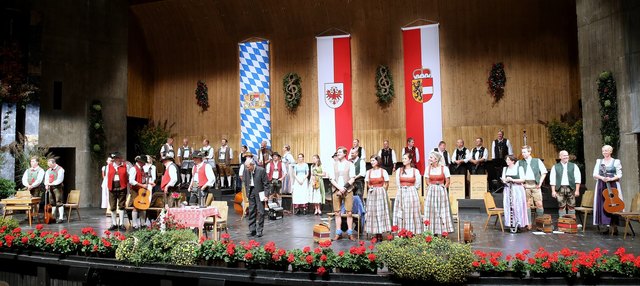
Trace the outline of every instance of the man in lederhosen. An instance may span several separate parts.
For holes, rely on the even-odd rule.
[[[194,164],[192,157],[193,152],[193,148],[189,146],[188,138],[183,138],[183,145],[179,147],[177,157],[179,161],[181,177],[183,184],[188,184],[191,180],[191,175]]]
[[[59,216],[56,222],[59,223],[63,222],[64,215],[63,198],[64,194],[63,187],[64,176],[65,172],[64,169],[57,164],[55,159],[49,158],[47,162],[49,169],[46,171],[44,185],[45,183],[45,191],[49,193],[48,195],[49,203],[54,206],[52,209],[52,217],[55,217],[56,210],[57,208],[59,212]]]
[[[173,147],[173,139],[172,137],[168,137],[166,142],[161,148],[160,152],[161,158],[169,157],[174,158],[175,158],[175,153]]]
[[[270,163],[271,160],[272,150],[267,147],[267,142],[268,141],[264,140],[261,143],[261,147],[258,153],[258,165],[266,168],[266,165]]]
[[[275,200],[280,207],[282,204],[282,200],[280,196],[283,180],[287,175],[287,171],[284,163],[280,160],[281,158],[280,154],[275,151],[272,155],[272,161],[266,166],[267,178],[271,185],[271,193],[270,200]]]
[[[387,171],[388,175],[391,175],[395,167],[397,160],[396,154],[394,150],[389,147],[389,140],[384,139],[383,144],[383,148],[378,152],[378,156],[381,158],[382,162],[381,167]]]
[[[107,181],[107,187],[109,191],[109,205],[111,212],[111,225],[108,230],[114,230],[118,229],[123,231],[127,228],[124,227],[124,219],[125,205],[127,192],[128,168],[122,159],[122,155],[118,152],[111,153],[112,163],[107,166],[105,177]],[[119,216],[119,222],[116,222],[116,216]]]
[[[130,194],[129,207],[133,206],[132,215],[132,224],[134,231],[145,226],[146,218],[146,210],[135,209],[134,200],[138,195],[138,190],[144,189],[151,190],[155,184],[151,180],[149,174],[144,172],[144,167],[147,162],[147,155],[135,156],[135,165],[128,170],[128,180],[131,187],[130,190]],[[151,191],[148,197],[149,203],[151,202]]]
[[[161,179],[161,189],[164,193],[166,198],[164,205],[175,206],[174,202],[173,193],[179,192],[180,179],[178,167],[174,162],[172,157],[166,157],[162,159],[162,164],[164,165],[165,169],[164,173]]]
[[[38,157],[32,157],[30,160],[30,168],[25,171],[22,177],[22,183],[26,190],[31,192],[32,197],[41,197],[43,186],[43,180],[45,175],[45,171],[39,166],[39,161]]]
[[[575,163],[569,162],[569,153],[565,150],[559,151],[559,162],[553,166],[550,172],[550,181],[552,196],[558,200],[559,216],[568,215],[575,215],[576,197],[578,197],[581,183],[581,173],[579,168]]]
[[[220,180],[220,188],[231,188],[231,180],[233,173],[231,168],[231,164],[233,157],[233,152],[232,147],[228,146],[228,142],[226,138],[221,140],[221,146],[218,150],[217,155],[218,168]],[[226,179],[226,185],[225,182],[225,177]]]

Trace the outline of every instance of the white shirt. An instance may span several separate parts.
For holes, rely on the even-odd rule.
[[[440,151],[440,149],[436,147],[435,150],[435,152],[439,153],[441,155],[441,159],[439,163],[442,166],[447,166],[445,161],[445,157],[444,152],[447,150]],[[450,158],[447,155],[446,157],[450,164],[451,164]]]
[[[127,172],[128,172],[128,179],[129,183],[131,186],[135,186],[139,183],[143,183],[141,182],[136,181],[137,171],[135,167],[132,168],[129,168]],[[144,173],[143,176],[144,178]],[[144,169],[144,166],[143,167]]]
[[[502,142],[503,141],[506,141],[506,145],[508,150],[507,155],[513,155],[513,149],[511,143],[508,139],[503,138]],[[492,159],[495,159],[496,157],[496,155],[494,151],[495,149],[495,140],[492,141],[491,151],[492,155]]]
[[[356,174],[355,173],[355,167],[352,163],[347,160],[345,160],[341,162],[337,162],[334,164],[334,168],[331,168],[327,173],[330,179],[331,179],[335,180],[337,185],[340,186],[344,186],[346,182],[343,179],[343,177],[336,178],[335,170],[337,169],[338,173],[345,170],[345,168],[349,168],[349,177],[351,178],[355,178]]]
[[[394,150],[390,148],[392,156],[391,155],[392,163],[395,167],[396,162],[397,164],[397,159],[396,155],[395,150]],[[380,151],[379,149],[378,156],[382,159],[380,160],[384,160],[384,158],[382,158],[382,153],[383,149],[381,149]],[[380,162],[381,166],[383,163],[384,162]],[[365,157],[363,156],[363,158],[367,158]]]
[[[541,175],[547,173],[547,169],[543,163],[540,159],[536,158],[529,157],[529,158],[524,160],[527,162],[527,167],[525,171],[525,180],[535,180],[535,175],[531,167],[531,164],[532,160],[538,160],[538,165],[540,172]]]
[[[451,164],[455,164],[457,151],[463,149],[454,149],[451,153],[451,155],[450,160]],[[471,156],[471,153],[469,149],[467,148],[465,152],[464,159],[462,159],[464,163],[466,163],[470,160]]]
[[[358,162],[359,166],[359,173],[354,175],[356,176],[354,177],[365,177],[366,169],[366,164],[364,160],[359,160],[358,158],[351,162],[354,164],[354,174],[355,172],[355,162]]]
[[[267,175],[270,171],[271,165],[272,162],[274,164],[274,170],[272,176],[274,178],[278,178],[279,172],[282,172],[282,178],[284,178],[287,174],[287,163],[286,165],[283,161],[282,164],[282,168],[280,168],[281,162],[282,161],[277,162],[273,161],[270,163],[266,165],[266,169]]]
[[[219,160],[225,160],[226,152],[227,147],[229,150],[229,160],[232,160],[233,158],[233,150],[228,145],[226,146],[221,146],[219,150]]]
[[[156,181],[157,173],[157,169],[155,165],[147,163],[142,167],[143,172],[151,174],[150,175],[149,182],[154,182]]]
[[[35,169],[31,168],[27,169],[24,173],[22,177],[22,182],[23,186],[27,187],[31,186],[30,187],[34,188],[38,186],[42,183],[44,178],[45,172],[39,165]],[[35,181],[31,185],[28,181],[28,175],[29,171],[33,171],[37,170],[37,173]]]
[[[415,158],[414,158],[416,163],[420,162],[420,155],[419,150],[418,148],[414,146],[413,148],[415,151]],[[404,157],[405,152],[405,148],[402,148],[402,154]]]
[[[167,186],[172,187],[174,187],[177,182],[178,178],[178,173],[175,164],[171,164],[169,163],[165,165],[165,167],[169,173],[170,179],[167,185]]]
[[[57,173],[57,177],[55,181],[50,183],[49,184],[48,180],[44,180],[45,186],[52,186],[60,185],[64,180],[64,174],[65,172],[63,168],[57,165],[55,166],[58,168]],[[51,170],[51,168],[48,169]]]
[[[208,180],[207,181],[203,186],[204,187],[213,187],[216,180],[216,177],[212,167],[210,164],[206,164],[202,161],[201,163],[195,166],[194,166],[192,179],[192,183],[193,183],[197,186],[200,179],[199,176],[199,172],[200,168],[204,167],[205,173]]]
[[[569,186],[568,173],[567,174],[568,171],[567,164],[561,162],[563,168],[561,180],[561,186]],[[581,173],[578,166],[576,164],[574,167],[574,172],[575,183],[577,184],[581,184]],[[556,184],[556,171],[555,169],[556,165],[554,165],[551,170],[550,177],[550,185],[555,186]]]
[[[204,157],[204,159],[213,160],[214,156],[213,152],[212,151],[212,147],[209,145],[205,146],[204,145],[201,149],[201,152],[207,152],[207,156]]]
[[[403,174],[402,168],[396,170],[396,182],[398,187],[400,188],[401,186],[400,181],[400,177],[415,177],[415,181],[414,186],[417,189],[419,189],[422,181],[422,177],[419,170],[415,168],[408,169],[404,171],[407,174]]]
[[[442,168],[435,167],[437,168],[430,168],[430,166],[428,166],[426,167],[427,171],[425,171],[425,175],[424,175],[427,181],[431,174],[432,175],[439,175],[443,173],[444,173],[445,178],[450,178],[450,173],[449,168],[442,166],[440,167]]]
[[[364,181],[369,183],[369,179],[372,178],[378,178],[383,177],[385,182],[388,182],[389,180],[389,176],[386,170],[381,168],[380,167],[377,171],[373,169],[371,169],[368,171],[366,173]]]
[[[476,160],[483,159],[486,161],[488,158],[488,149],[486,148],[484,148],[484,151],[482,157],[480,157],[480,148],[476,147],[471,151],[471,159]],[[477,149],[474,156],[473,150],[476,150]]]

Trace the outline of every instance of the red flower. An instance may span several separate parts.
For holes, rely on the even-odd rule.
[[[318,268],[317,271],[317,275],[323,276],[321,275],[323,275],[327,272],[325,268],[325,267],[322,266]]]
[[[23,244],[27,244],[29,239],[29,237],[25,236],[23,237],[22,237],[21,241]]]
[[[65,235],[69,232],[65,229],[62,229],[60,232],[61,235]]]
[[[343,253],[345,252],[341,250],[338,254],[338,256],[343,257],[345,253]]]
[[[319,246],[323,248],[327,248],[331,246],[332,242],[329,240],[326,240],[319,242]]]
[[[287,262],[288,261],[289,263],[293,263],[295,259],[293,253],[290,253],[288,256]]]
[[[264,246],[265,251],[268,253],[273,253],[275,252],[277,248],[275,244],[276,243],[272,241],[268,241]]]
[[[54,243],[55,242],[55,238],[47,238],[45,241],[45,243],[50,245]]]
[[[427,218],[425,221],[424,219],[424,225],[428,227],[429,225],[430,227],[430,222]]]
[[[286,251],[283,249],[278,249],[278,252],[277,252],[279,256],[282,256],[286,254]]]
[[[87,246],[91,244],[91,242],[89,240],[85,239],[82,241],[82,245],[85,246]]]
[[[230,242],[227,246],[227,253],[229,256],[233,256],[235,252],[235,244],[231,243]]]
[[[37,224],[36,226],[36,230],[41,231],[43,229],[43,225],[41,224]]]
[[[390,241],[394,239],[394,236],[392,235],[388,235],[387,237],[387,241],[388,240]]]
[[[281,256],[277,254],[273,254],[272,257],[273,261],[279,261],[281,258]]]
[[[0,247],[4,246],[3,245],[3,241],[0,240]]]
[[[226,239],[225,240],[230,238],[230,235],[227,233],[223,233],[221,236],[222,239]]]
[[[371,244],[368,246],[369,250],[374,250],[375,246],[374,244]]]
[[[200,244],[202,244],[205,240],[206,242],[206,239],[203,235],[201,238],[200,236],[199,243]]]
[[[432,241],[432,236],[430,235],[428,235],[425,239],[427,243],[433,242]]]
[[[626,251],[624,247],[621,247],[617,249],[614,253],[616,255],[620,256],[624,255]]]
[[[578,272],[578,268],[574,267],[572,267],[571,270],[573,273],[577,273]]]
[[[397,225],[395,225],[391,227],[391,231],[393,232],[397,232],[399,228]]]
[[[308,254],[305,258],[305,259],[307,263],[308,264],[312,264],[314,260],[313,256],[309,255]]]
[[[530,250],[526,249],[522,251],[522,254],[527,255],[530,253]]]
[[[315,248],[314,251],[315,254],[319,254],[323,251],[319,248]]]
[[[17,234],[17,233],[21,233],[21,228],[19,227],[17,227],[13,229],[12,232],[12,233]]]
[[[98,251],[98,247],[99,246],[95,245],[93,247],[93,252],[97,252]]]
[[[448,231],[447,233],[446,231],[442,233],[442,236],[446,238],[447,236],[448,238],[449,233],[448,235]]]
[[[324,253],[322,256],[321,254],[320,260],[324,262],[328,261],[327,260],[327,257]]]
[[[95,234],[95,232],[93,228],[91,227],[86,227],[81,230],[82,234],[86,235],[87,234]],[[105,232],[106,234],[106,231]]]
[[[112,245],[109,241],[104,238],[102,238],[102,242],[104,246],[109,248],[109,247],[113,246]]]
[[[376,255],[374,253],[370,253],[368,256],[368,258],[370,262],[374,262],[376,259]]]
[[[552,266],[551,265],[549,261],[546,261],[541,264],[542,266],[543,267],[547,269],[548,269]]]
[[[79,237],[77,235],[73,235],[71,238],[73,243],[76,244],[78,244],[80,241]]]
[[[253,256],[251,252],[247,252],[244,256],[245,260],[250,260],[254,257]]]
[[[530,258],[529,257],[528,262],[529,264],[534,265],[536,261],[534,260],[536,259]]]
[[[373,244],[377,242],[377,237],[373,237],[370,242]]]
[[[476,267],[480,267],[480,263],[481,262],[475,261],[471,263],[471,266]]]
[[[512,256],[511,255],[507,255],[505,259],[507,260],[505,261],[511,261],[512,260]]]
[[[311,247],[307,246],[303,248],[303,252],[305,253],[309,253],[310,252],[310,248]]]

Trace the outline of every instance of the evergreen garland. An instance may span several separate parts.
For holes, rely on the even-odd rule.
[[[197,83],[197,87],[195,91],[195,93],[197,101],[198,106],[200,106],[202,110],[202,112],[207,111],[209,107],[208,96],[208,88],[206,84],[203,80],[199,80]]]
[[[603,143],[612,146],[614,149],[614,153],[618,150],[620,139],[619,133],[617,96],[616,83],[610,71],[603,71],[599,76],[597,81],[600,109],[600,115],[602,119],[602,123],[600,129]]]
[[[490,94],[494,100],[493,105],[497,104],[504,96],[504,88],[507,81],[503,63],[500,62],[492,65],[492,68],[489,74],[488,80],[487,82],[488,86],[488,90]]]
[[[294,112],[300,104],[302,92],[301,85],[301,77],[296,73],[289,73],[284,76],[283,83],[283,89],[285,96],[285,102],[286,106],[289,111]]]
[[[390,69],[384,65],[379,65],[376,71],[376,90],[377,102],[381,105],[385,106],[389,105],[392,101],[394,97],[394,91],[392,75]]]
[[[96,162],[100,162],[106,158],[105,151],[106,136],[105,136],[103,116],[102,115],[102,106],[100,100],[94,100],[91,105],[89,109],[89,123],[90,145],[90,152],[93,158]]]

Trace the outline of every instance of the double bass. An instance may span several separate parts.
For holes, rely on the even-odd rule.
[[[45,193],[45,203],[46,201],[44,208],[44,222],[45,224],[49,224],[52,220],[56,220],[52,218],[52,206],[50,203],[49,196],[50,190],[46,190]]]
[[[236,214],[242,215],[243,213],[243,205],[242,207],[243,201],[243,192],[237,192],[234,198],[234,210]]]

